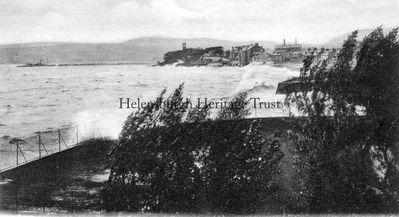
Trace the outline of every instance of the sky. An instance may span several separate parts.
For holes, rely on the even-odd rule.
[[[285,38],[289,41],[294,41],[296,37],[300,43],[324,43],[330,39],[352,31],[356,29],[368,29],[380,26],[389,27],[399,26],[399,0],[393,0],[0,0],[0,44],[11,43],[40,42],[121,42],[134,38],[149,36],[188,38],[205,37],[235,41],[262,40],[280,41]]]

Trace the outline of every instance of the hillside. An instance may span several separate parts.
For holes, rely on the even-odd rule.
[[[207,38],[178,38],[156,37],[146,37],[144,38],[139,38],[130,40],[123,43],[124,44],[132,44],[144,46],[153,46],[167,48],[171,51],[172,50],[181,49],[182,43],[185,42],[188,47],[192,48],[203,47],[201,48],[210,47],[221,46],[229,50],[232,46],[236,46],[250,44],[258,42],[258,43],[266,48],[271,48],[277,43],[272,41],[252,41],[236,42],[224,40],[215,39]]]
[[[154,63],[159,60],[163,60],[163,55],[167,52],[181,49],[181,45],[183,42],[187,43],[187,47],[191,48],[202,47],[222,46],[226,49],[230,49],[233,46],[255,43],[253,42],[233,42],[207,38],[195,38],[191,39],[179,38],[149,37],[145,37],[130,40],[122,43],[99,43],[95,44],[87,43],[48,43],[44,42],[38,43],[12,44],[4,45],[0,45],[0,64],[14,64],[35,63],[42,59],[44,63],[59,63],[95,63],[118,62],[141,63]],[[265,41],[258,42],[265,47],[271,48],[275,42]]]
[[[347,33],[337,37],[333,38],[322,45],[322,46],[327,47],[341,47],[343,43],[351,33],[352,32],[349,32]],[[360,29],[362,30],[358,30],[358,38],[357,36],[358,41],[362,41],[364,37],[365,37],[373,31],[375,29]],[[384,28],[384,34],[386,34],[393,28]]]
[[[35,63],[42,59],[44,63],[50,64],[73,63],[105,63],[110,62],[127,63],[153,63],[163,60],[163,56],[166,52],[180,50],[183,42],[186,42],[188,48],[204,48],[209,47],[222,46],[226,49],[231,49],[232,46],[236,46],[250,44],[257,42],[265,48],[273,48],[274,45],[282,42],[264,41],[253,41],[235,42],[231,41],[207,38],[178,38],[156,37],[142,37],[119,43],[65,43],[45,42],[35,43],[13,44],[0,45],[0,64],[16,64]],[[340,47],[350,33],[347,33],[332,39],[323,44],[310,46],[336,47]],[[364,29],[359,31],[358,38],[362,39],[374,29]],[[386,33],[392,28],[384,28]],[[304,43],[305,47],[311,45]]]
[[[145,63],[154,62],[157,60],[162,59],[162,55],[168,50],[165,48],[153,46],[147,47],[135,44],[112,43],[106,44],[60,43],[34,43],[32,44],[4,45],[0,47],[0,64],[10,64],[35,63],[42,59],[44,63],[89,63],[124,62]]]

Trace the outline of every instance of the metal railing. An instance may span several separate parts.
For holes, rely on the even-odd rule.
[[[28,136],[24,137],[26,139],[18,138],[14,138],[9,141],[10,144],[15,145],[15,165],[8,166],[0,169],[0,173],[13,169],[26,164],[65,150],[69,149],[78,145],[79,145],[80,138],[82,142],[86,139],[80,134],[79,136],[79,128],[77,125],[74,131],[76,136],[75,139],[68,136],[73,134],[73,128],[67,128],[50,131],[36,132]],[[21,147],[23,144],[28,145],[31,149],[36,146],[37,148],[37,155],[32,157],[33,156],[27,157],[26,150],[24,151]],[[66,131],[63,136],[62,131]],[[66,137],[69,137],[68,139],[64,138],[66,133]],[[23,158],[21,160],[20,154]],[[44,135],[50,135],[46,137]],[[47,139],[47,141],[43,140]],[[24,160],[21,162],[19,161]],[[32,150],[31,153],[32,156]]]

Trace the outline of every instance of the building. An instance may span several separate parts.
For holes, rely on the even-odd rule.
[[[247,45],[232,47],[232,49],[230,52],[230,58],[228,58],[232,61],[237,61],[241,67],[249,64],[250,63],[258,56],[266,50],[256,42],[255,44]]]
[[[229,59],[230,59],[230,52],[232,51],[226,50],[225,49],[223,57]]]
[[[273,60],[274,63],[295,62],[300,62],[303,60],[304,54],[301,43],[299,45],[295,39],[295,44],[286,44],[286,42],[284,38],[283,43],[284,44],[276,45],[274,46],[274,50],[272,54],[270,54],[270,56]]]
[[[200,64],[198,65],[206,65],[213,64],[217,64],[222,66],[223,65],[228,65],[231,61],[229,59],[221,57],[211,56],[207,56],[203,55],[200,59]]]
[[[238,53],[238,61],[242,67],[243,66],[250,64],[249,63],[248,53],[248,49],[247,47],[243,47]]]
[[[286,44],[286,42],[284,38],[283,40],[283,44],[279,45],[275,45],[274,48],[274,52],[280,53],[289,52],[302,52],[302,45],[297,43],[297,41],[295,41],[295,44]]]

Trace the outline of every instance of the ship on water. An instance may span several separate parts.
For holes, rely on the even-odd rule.
[[[41,60],[40,58],[39,62],[35,63],[27,63],[23,65],[17,66],[18,67],[39,67],[48,66],[52,66],[44,63],[43,62],[42,58]]]

